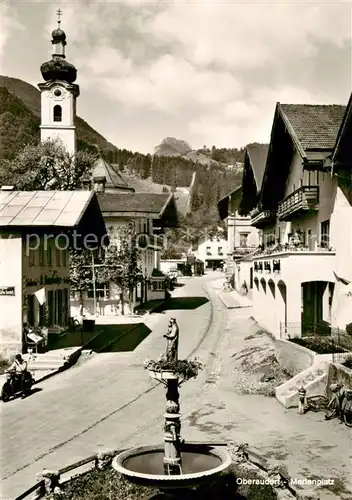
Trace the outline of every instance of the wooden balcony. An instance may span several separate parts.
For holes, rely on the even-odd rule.
[[[318,209],[319,197],[319,186],[301,186],[301,187],[285,198],[279,203],[278,210],[278,217],[280,220],[287,221],[296,216],[300,213]]]
[[[251,226],[257,227],[258,228],[262,228],[274,222],[276,217],[276,211],[260,210],[256,208],[251,213]]]

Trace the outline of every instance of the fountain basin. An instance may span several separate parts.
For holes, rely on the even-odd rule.
[[[115,470],[117,471],[130,481],[136,484],[155,487],[161,490],[171,488],[169,489],[186,488],[192,486],[198,485],[223,472],[230,467],[232,461],[230,455],[225,451],[210,445],[202,445],[189,443],[182,445],[182,453],[181,451],[183,473],[180,475],[164,475],[164,445],[145,446],[134,448],[121,453],[115,457],[112,464]]]

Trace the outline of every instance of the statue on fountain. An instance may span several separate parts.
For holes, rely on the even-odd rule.
[[[179,332],[179,328],[175,318],[170,318],[168,325],[168,329],[166,334],[164,336],[167,340],[166,357],[168,361],[173,362],[178,360],[178,350]]]

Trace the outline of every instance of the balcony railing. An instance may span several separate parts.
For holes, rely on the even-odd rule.
[[[258,228],[263,227],[269,224],[275,220],[276,216],[276,212],[274,211],[264,210],[260,210],[256,208],[251,213],[251,225]]]
[[[318,208],[319,198],[319,186],[301,186],[301,187],[285,198],[279,203],[278,208],[278,218],[281,220],[290,220],[295,214],[296,216],[298,212],[302,212],[311,210],[315,210]]]
[[[291,253],[308,253],[306,252],[313,253],[329,253],[334,252],[334,248],[330,247],[319,246],[315,249],[309,248],[310,247],[302,244],[297,245],[289,244],[278,244],[276,245],[270,246],[264,249],[260,245],[257,249],[253,254],[253,258],[261,258],[271,256],[276,254]]]

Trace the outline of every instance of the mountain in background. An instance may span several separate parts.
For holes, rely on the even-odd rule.
[[[220,165],[224,167],[231,165],[235,165],[243,161],[244,152],[244,148],[239,149],[235,148],[223,148],[219,149],[214,146],[210,149],[205,146],[202,148],[194,151],[186,141],[171,137],[167,137],[161,141],[161,143],[154,148],[154,154],[160,156],[176,156],[189,160],[198,164],[214,166]]]
[[[154,148],[154,154],[161,156],[165,156],[178,155],[182,156],[192,151],[192,149],[189,144],[185,141],[181,140],[171,137],[167,137],[161,141],[161,143]]]
[[[156,148],[153,156],[118,148],[108,141],[84,120],[76,116],[77,149],[86,150],[99,154],[117,170],[139,191],[155,192],[166,191],[173,191],[190,213],[184,223],[200,227],[218,222],[217,201],[231,189],[235,189],[241,183],[244,149],[219,149],[214,146],[210,149],[205,146],[199,150],[193,150],[187,142],[169,137],[163,140]],[[4,160],[13,160],[18,152],[29,143],[39,143],[40,137],[41,92],[36,88],[23,80],[0,75],[0,167]]]

